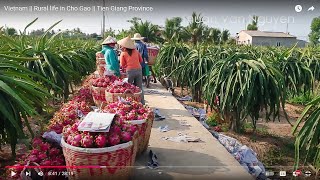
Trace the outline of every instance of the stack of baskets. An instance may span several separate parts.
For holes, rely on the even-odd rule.
[[[106,103],[106,94],[105,94],[107,87],[99,87],[91,86],[92,94],[94,102],[97,107],[101,107],[101,106],[105,101]]]
[[[96,61],[97,73],[98,73],[100,77],[104,76],[104,75],[106,68],[106,63],[104,58],[104,54],[100,53],[102,52],[97,52],[96,55]]]
[[[159,48],[155,47],[147,47],[148,51],[148,56],[149,58],[148,65],[152,66],[153,65],[156,63],[156,58],[159,52]]]

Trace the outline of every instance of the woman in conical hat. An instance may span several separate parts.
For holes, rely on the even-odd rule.
[[[118,59],[116,53],[114,49],[116,43],[117,43],[116,39],[110,36],[108,36],[102,43],[102,51],[101,51],[104,55],[105,60],[106,62],[106,66],[107,70],[114,72],[114,76],[115,75],[119,77],[120,77],[120,67]]]
[[[148,89],[149,85],[149,75],[150,77],[149,69],[148,64],[147,66],[149,59],[148,54],[148,50],[146,44],[141,41],[145,38],[138,33],[135,33],[133,38],[130,38],[135,41],[135,45],[137,50],[138,50],[141,55],[143,60],[141,64],[142,68],[142,72],[143,78],[146,83],[146,86]]]
[[[144,105],[144,98],[142,86],[142,68],[141,66],[142,58],[140,54],[136,49],[136,47],[133,41],[130,37],[127,37],[122,39],[117,43],[119,44],[122,51],[120,55],[120,61],[121,67],[125,68],[127,73],[128,78],[128,82],[137,86],[142,90],[142,99],[141,101]]]

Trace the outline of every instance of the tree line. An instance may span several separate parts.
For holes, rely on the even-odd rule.
[[[92,39],[92,38],[100,40],[102,38],[110,35],[116,37],[118,40],[127,36],[133,36],[134,33],[140,33],[143,37],[147,37],[150,42],[159,43],[174,41],[175,42],[189,42],[193,44],[197,44],[199,42],[204,42],[216,44],[235,43],[235,41],[231,38],[229,30],[225,29],[223,30],[217,29],[219,28],[210,27],[203,22],[203,16],[194,12],[187,26],[182,26],[182,18],[180,17],[167,18],[165,21],[165,25],[163,26],[158,25],[146,20],[136,17],[126,21],[132,25],[128,29],[124,29],[118,30],[112,29],[111,27],[105,30],[103,36],[96,33],[87,34],[83,32],[80,28],[68,29],[63,31],[60,29],[56,30],[52,30],[47,34],[49,37],[55,34],[60,33],[64,37],[68,37],[80,39]],[[11,36],[15,36],[21,34],[15,28],[11,27],[7,27],[2,29],[4,33]],[[45,29],[39,29],[33,30],[28,33],[29,36],[39,36],[45,33]]]
[[[61,33],[63,37],[70,37],[80,39],[92,39],[92,38],[100,40],[102,38],[110,35],[116,37],[117,39],[121,39],[127,36],[133,36],[133,34],[137,32],[141,34],[143,37],[147,37],[150,41],[155,43],[172,42],[188,42],[194,44],[194,45],[200,42],[210,43],[218,45],[219,44],[234,44],[237,42],[231,36],[229,30],[225,29],[222,30],[214,27],[210,27],[204,23],[203,18],[200,14],[193,12],[187,26],[182,26],[182,18],[180,17],[166,18],[164,26],[157,25],[149,21],[144,21],[140,18],[134,17],[126,22],[132,23],[129,29],[125,29],[117,30],[110,28],[105,30],[103,36],[96,33],[87,34],[82,32],[80,28],[68,29],[61,32],[61,29],[56,31],[52,30],[48,33],[48,36],[51,36],[57,33]],[[311,44],[316,45],[320,44],[320,17],[315,17],[312,22],[310,27],[311,31],[309,34],[309,40]],[[247,25],[247,30],[258,30],[258,24],[259,16],[253,16],[252,23]],[[18,35],[18,31],[11,27],[7,27],[2,30],[8,35],[15,36],[13,35]],[[41,29],[33,30],[28,34],[31,36],[38,36],[44,33],[45,29]]]

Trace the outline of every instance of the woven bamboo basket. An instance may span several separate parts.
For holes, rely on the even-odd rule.
[[[96,70],[101,78],[102,77],[103,77],[105,73],[106,67],[106,65],[104,64],[100,64],[102,65],[97,65],[97,70]]]
[[[133,172],[133,168],[135,161],[137,150],[137,135],[135,135],[132,141],[114,146],[110,147],[102,148],[83,148],[72,146],[68,144],[62,139],[61,143],[66,162],[67,169],[70,175],[68,180],[85,180],[89,179],[100,180],[108,180],[129,179]],[[78,166],[90,166],[93,168],[74,168]]]
[[[111,93],[106,90],[105,93],[105,100],[108,102],[116,102],[118,101],[118,97],[127,98],[129,97],[138,102],[141,102],[141,98],[142,92],[136,93]]]
[[[103,58],[104,58],[104,54],[100,52],[97,52],[96,55],[96,59]]]
[[[91,86],[92,94],[94,102],[97,107],[99,107],[103,104],[102,103],[106,101],[105,96],[106,87],[99,87]]]
[[[159,52],[159,49],[157,48],[149,47],[147,48],[148,50],[148,56],[149,58],[148,65],[154,65],[156,62],[156,58]]]
[[[104,58],[97,58],[96,60],[96,64],[97,66],[100,65],[106,65],[106,62]]]
[[[138,139],[137,155],[140,155],[147,150],[151,133],[151,131],[154,119],[154,114],[152,113],[150,114],[149,114],[147,119],[146,120],[142,120],[126,121],[129,124],[136,124],[138,127]]]
[[[99,78],[100,76],[98,71],[95,71],[93,74],[95,78]]]

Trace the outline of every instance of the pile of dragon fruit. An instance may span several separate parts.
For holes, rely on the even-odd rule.
[[[99,78],[93,80],[92,85],[95,87],[107,87],[111,85],[114,81],[118,80],[120,79],[116,76],[112,75],[113,76],[107,76]]]
[[[88,87],[85,87],[81,88],[77,94],[70,100],[74,102],[79,102],[84,101],[91,105],[95,104],[93,103],[93,99],[91,91],[92,90]]]
[[[112,103],[109,104],[105,106],[102,110],[104,112],[110,113],[114,113],[120,116],[123,120],[128,121],[139,120],[150,119],[150,117],[152,114],[152,110],[149,108],[148,108],[141,103],[133,100],[132,98],[126,98],[125,100]]]
[[[35,166],[35,163],[41,166],[65,166],[65,161],[61,147],[58,145],[47,142],[42,138],[41,137],[37,137],[33,139],[32,143],[32,147],[33,149],[27,154],[21,157],[14,166],[17,167],[17,168],[13,168],[9,170],[15,172],[16,174],[10,178],[14,179],[18,179],[20,178],[20,174],[23,169],[24,168],[18,168],[19,167],[25,166],[29,163],[29,166]],[[52,169],[51,169],[46,168],[41,170],[46,174],[45,172],[52,170]],[[64,171],[64,169],[54,169],[56,172],[57,171]]]
[[[53,118],[51,119],[49,124],[48,127],[49,130],[52,130],[59,134],[63,132],[62,131],[63,127],[70,124],[74,124],[77,119],[78,121],[79,117],[81,117],[87,114],[91,111],[90,106],[86,101],[82,101],[78,102],[74,101],[69,101],[68,103],[64,104],[60,110],[55,113]]]
[[[118,83],[114,82],[116,83],[114,83],[109,86],[108,85],[107,91],[111,93],[137,93],[141,92],[140,88],[129,83],[124,82]]]
[[[109,132],[94,132],[78,131],[78,127],[80,122],[76,122],[75,124],[65,126],[63,130],[63,137],[66,143],[67,143],[73,146],[87,148],[101,148],[113,146],[131,141],[134,135],[137,130],[137,126],[132,124],[129,124],[125,123],[123,119],[118,116],[116,116],[111,125]]]

